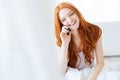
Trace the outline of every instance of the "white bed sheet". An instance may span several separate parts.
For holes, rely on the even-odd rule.
[[[102,70],[99,75],[98,74],[97,80],[120,80],[120,62],[111,62],[105,61],[105,64]],[[88,68],[81,70],[73,69],[75,68],[68,67],[68,70],[65,76],[65,80],[87,80],[87,76],[92,72],[94,68]]]

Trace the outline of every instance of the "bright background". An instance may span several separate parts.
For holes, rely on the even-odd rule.
[[[54,1],[42,0],[0,0],[0,80],[56,80],[56,78],[61,80],[57,75],[56,60],[55,43],[53,25],[53,21],[52,19],[53,15],[52,6],[54,3]]]
[[[85,18],[87,20],[91,22],[109,22],[116,21],[120,21],[120,14],[119,16],[120,12],[120,0],[56,0],[56,5],[60,3],[61,2],[67,1],[71,2],[78,8]]]
[[[0,0],[0,80],[58,80],[62,78],[56,74],[58,74],[57,69],[57,65],[56,59],[57,61],[57,57],[56,52],[57,54],[55,43],[53,19],[54,9],[57,4],[63,1],[64,0]],[[115,53],[120,53],[120,38],[118,34],[120,29],[120,15],[117,14],[120,14],[120,1],[118,0],[66,0],[72,2],[78,7],[85,18],[87,20],[94,23],[101,25],[103,30],[103,43],[104,49],[106,54],[117,52]]]

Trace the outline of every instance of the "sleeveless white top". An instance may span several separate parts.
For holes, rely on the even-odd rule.
[[[83,53],[84,52],[80,52],[78,53],[80,58],[79,57],[76,65],[76,66],[78,70],[80,70],[86,68],[90,68],[94,66],[94,62],[95,60],[89,65],[88,66],[85,62],[85,57]]]

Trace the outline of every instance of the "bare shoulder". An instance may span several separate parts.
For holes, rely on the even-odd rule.
[[[101,46],[102,46],[102,37],[101,35],[96,44],[96,47]]]
[[[103,51],[102,42],[102,37],[101,35],[97,42],[95,48],[96,54],[102,53],[103,55]]]

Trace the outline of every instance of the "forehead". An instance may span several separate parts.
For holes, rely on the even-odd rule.
[[[59,17],[63,17],[67,15],[68,13],[72,11],[72,10],[68,8],[64,8],[60,10],[59,13]]]

